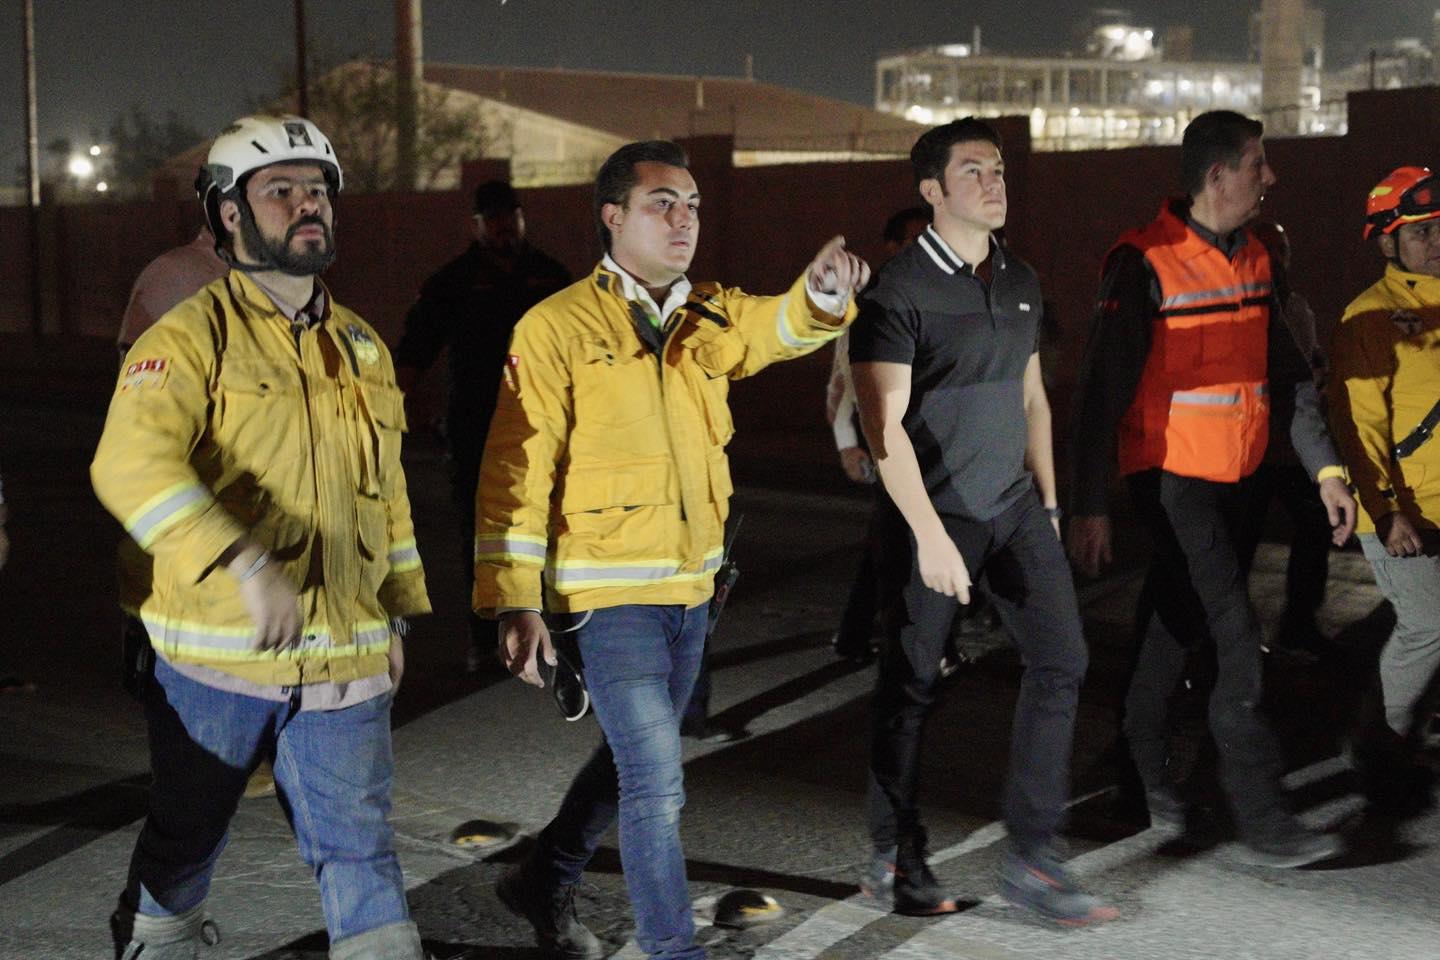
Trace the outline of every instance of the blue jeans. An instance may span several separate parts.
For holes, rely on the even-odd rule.
[[[637,944],[650,956],[676,960],[702,958],[705,952],[693,943],[694,930],[678,821],[684,800],[679,723],[694,686],[704,646],[707,605],[686,609],[676,605],[629,605],[597,610],[577,634],[585,679],[605,739],[572,783],[557,815],[541,834],[533,861],[541,881],[555,888],[577,882],[603,836],[618,817],[621,861],[635,919]]]
[[[389,724],[390,696],[380,696],[349,708],[331,711],[299,711],[293,702],[276,702],[217,690],[186,678],[160,658],[146,700],[153,778],[147,819],[135,846],[124,899],[142,915],[165,917],[185,912],[206,900],[214,867],[228,837],[228,827],[249,775],[263,755],[273,748],[277,791],[303,857],[315,872],[331,942],[409,919],[404,887],[387,818],[393,766]]]

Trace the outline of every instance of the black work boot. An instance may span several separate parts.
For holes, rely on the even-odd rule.
[[[577,918],[574,905],[575,884],[548,889],[536,881],[526,864],[509,868],[496,885],[497,896],[511,912],[523,917],[532,925],[541,954],[548,960],[601,960],[605,952],[599,940]]]
[[[902,914],[924,916],[954,913],[959,909],[956,901],[942,890],[937,879],[928,866],[925,834],[922,829],[917,836],[901,839],[896,854],[893,889],[894,911]]]

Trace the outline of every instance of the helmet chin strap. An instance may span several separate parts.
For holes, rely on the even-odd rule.
[[[234,269],[247,273],[268,272],[278,272],[291,276],[301,277],[318,275],[313,271],[297,272],[287,268],[280,263],[266,250],[263,262],[252,263],[239,260],[230,248],[217,244],[218,251],[223,260]],[[242,225],[247,224],[252,227],[255,234],[259,235],[258,225],[254,218],[252,209],[242,191],[238,191],[234,201],[240,214]]]

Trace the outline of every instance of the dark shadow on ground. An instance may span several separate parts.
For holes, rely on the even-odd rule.
[[[0,808],[0,837],[12,835],[38,826],[55,825],[52,829],[0,857],[0,886],[58,859],[103,836],[144,816],[148,801],[149,772],[108,782],[78,793],[31,805],[12,805]]]

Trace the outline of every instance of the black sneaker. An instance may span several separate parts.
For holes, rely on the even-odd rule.
[[[1292,817],[1287,816],[1273,827],[1245,839],[1238,858],[1252,865],[1281,869],[1295,868],[1337,857],[1343,850],[1343,844],[1338,836],[1311,831]]]
[[[888,907],[893,904],[896,867],[896,848],[891,848],[881,851],[874,851],[867,867],[860,877],[858,885],[862,893],[877,900]]]
[[[1118,910],[1079,888],[1054,854],[1046,849],[1021,855],[1012,847],[1005,857],[1001,872],[1001,895],[1012,904],[1031,911],[1043,918],[1064,926],[1081,926],[1112,920],[1118,916]]]
[[[897,850],[893,886],[893,910],[897,913],[916,916],[927,916],[947,914],[957,912],[959,907],[955,900],[942,890],[937,879],[928,866],[925,845],[922,841],[902,841]]]
[[[858,664],[865,664],[874,660],[877,652],[877,647],[870,637],[856,638],[840,631],[836,631],[830,638],[830,644],[836,656],[842,659]]]
[[[735,742],[749,735],[745,729],[737,729],[713,723],[708,717],[697,720],[682,720],[680,727],[680,736],[706,743],[718,744]]]
[[[574,884],[548,891],[532,881],[523,866],[515,866],[506,871],[495,887],[497,896],[511,912],[526,919],[535,930],[536,941],[542,955],[549,960],[602,960],[605,951],[597,937],[577,919],[574,906]]]

